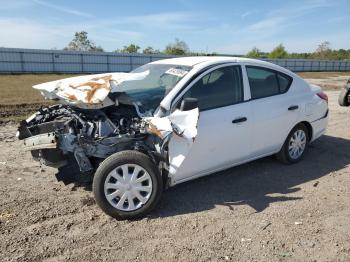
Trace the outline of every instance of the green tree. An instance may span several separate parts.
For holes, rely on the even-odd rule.
[[[332,59],[338,59],[336,60],[346,59],[350,59],[350,50],[340,49],[338,50],[332,50],[333,55]]]
[[[92,47],[91,47],[90,51],[99,52],[104,52],[104,49],[100,46],[94,46]]]
[[[160,50],[156,49],[152,48],[154,47],[149,46],[145,48],[144,48],[142,52],[144,54],[157,54],[161,53]]]
[[[69,45],[62,50],[71,51],[98,51],[102,52],[104,51],[102,47],[98,46],[92,41],[88,39],[88,33],[85,31],[79,31],[81,32],[76,32],[74,37],[72,41],[68,44]]]
[[[325,52],[327,52],[331,50],[330,46],[330,42],[329,41],[325,41],[318,45],[318,48],[316,50],[316,52],[320,53]]]
[[[273,49],[271,53],[269,53],[268,58],[274,59],[287,58],[288,56],[288,54],[283,45],[284,44],[279,44],[278,46]]]
[[[166,47],[164,51],[164,53],[171,55],[184,55],[189,53],[189,48],[187,44],[183,41],[176,38],[174,43],[169,43]]]
[[[330,43],[329,41],[325,41],[318,45],[318,46],[315,52],[314,53],[314,58],[321,59],[332,59],[332,51],[330,47]]]
[[[116,51],[114,52],[123,53],[138,53],[138,52],[140,48],[141,47],[135,44],[130,44],[129,46],[125,46],[121,49],[114,50]]]
[[[312,58],[312,54],[310,53],[289,53],[288,56],[288,58],[295,59],[310,59]]]
[[[255,47],[253,47],[252,50],[249,51],[246,55],[246,57],[251,58],[259,58],[260,56],[261,51],[257,48]]]

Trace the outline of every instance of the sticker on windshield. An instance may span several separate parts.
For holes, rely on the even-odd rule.
[[[165,72],[165,73],[173,75],[180,77],[182,77],[188,73],[188,71],[178,68],[171,68],[169,69]]]

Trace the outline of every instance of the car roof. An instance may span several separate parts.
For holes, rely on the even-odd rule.
[[[275,64],[266,61],[255,59],[241,57],[219,56],[193,56],[191,57],[181,57],[166,59],[158,60],[151,63],[154,64],[165,64],[176,65],[189,66],[197,69],[195,70],[200,70],[205,67],[225,63],[245,63],[249,65],[257,66],[261,66],[280,71],[294,77],[299,77],[289,70],[285,68]]]
[[[252,62],[252,63],[265,65],[270,63],[263,61],[255,59],[244,58],[240,57],[218,56],[194,56],[190,57],[181,57],[158,60],[151,63],[154,64],[170,64],[179,65],[190,66],[194,66],[201,63],[215,64],[219,63],[232,62]]]

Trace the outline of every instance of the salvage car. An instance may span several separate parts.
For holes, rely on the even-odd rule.
[[[252,59],[228,57],[183,57],[156,61],[142,66],[128,73],[111,73],[74,77],[33,86],[47,98],[58,101],[57,105],[42,108],[32,116],[20,123],[17,135],[24,143],[25,149],[30,151],[35,159],[64,173],[70,178],[92,178],[92,189],[98,206],[107,214],[118,219],[131,219],[146,215],[157,205],[165,188],[263,157],[276,154],[278,159],[287,164],[296,163],[302,159],[310,143],[321,136],[326,130],[328,115],[328,98],[321,88],[307,83],[297,75],[286,69],[270,63]]]
[[[346,107],[350,106],[350,78],[347,82],[347,83],[341,91],[338,98],[338,102],[340,106],[342,106]]]

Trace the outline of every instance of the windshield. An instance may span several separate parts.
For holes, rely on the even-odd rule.
[[[177,65],[167,64],[146,64],[130,72],[133,73],[146,73],[146,75],[143,79],[135,81],[127,81],[122,83],[118,85],[118,92],[124,92],[126,93],[135,100],[141,103],[142,109],[145,111],[154,111],[159,105],[161,101],[170,91],[192,68],[188,66]]]

